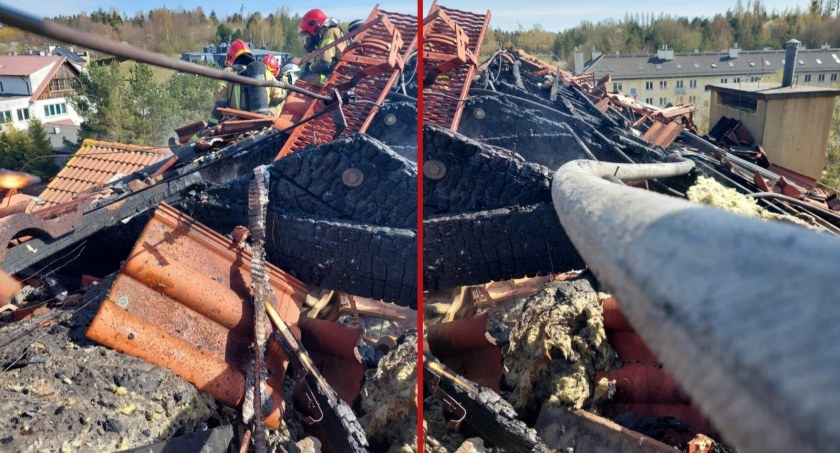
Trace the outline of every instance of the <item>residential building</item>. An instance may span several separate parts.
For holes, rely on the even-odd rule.
[[[28,128],[30,119],[37,118],[48,126],[52,124],[74,126],[81,125],[82,119],[73,109],[65,97],[73,92],[72,81],[79,78],[79,71],[62,56],[39,56],[17,55],[15,56],[0,56],[0,124],[10,124],[17,129],[24,130]]]
[[[223,43],[218,45],[210,44],[204,47],[201,52],[186,52],[181,54],[181,60],[197,63],[211,64],[215,64],[220,67],[224,67],[224,62],[226,57],[226,53],[229,45],[228,43]],[[276,56],[282,65],[291,60],[293,56],[292,53],[269,50],[262,48],[251,47],[252,52],[259,61],[266,55],[270,54]]]
[[[653,100],[657,106],[663,107],[668,104],[695,103],[701,109],[708,106],[709,91],[705,86],[716,84],[757,84],[769,83],[778,84],[778,74],[783,70],[786,50],[743,51],[736,46],[724,52],[698,52],[677,54],[671,49],[663,48],[654,55],[629,55],[592,53],[595,57],[584,63],[583,55],[575,59],[577,73],[592,71],[597,79],[609,74],[612,80],[611,87],[621,87],[621,91],[646,102]],[[820,87],[838,86],[840,70],[840,49],[826,45],[819,49],[799,49],[796,64],[796,76],[793,85],[805,84]]]
[[[55,56],[60,56],[64,58],[80,72],[90,61],[89,53],[87,51],[77,52],[71,47],[67,49],[61,47],[49,46],[51,54]]]
[[[840,90],[822,86],[794,85],[797,76],[801,78],[801,51],[796,40],[790,40],[787,45],[784,70],[781,83],[772,85],[753,83],[739,85],[727,84],[714,84],[704,87],[711,92],[709,124],[710,130],[721,121],[725,124],[736,121],[751,135],[755,145],[761,146],[772,164],[780,168],[781,172],[810,190],[821,177],[827,158],[826,149],[836,97],[840,96]]]

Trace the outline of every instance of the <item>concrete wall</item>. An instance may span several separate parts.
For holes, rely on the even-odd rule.
[[[74,125],[79,125],[82,123],[82,119],[75,111],[70,103],[63,97],[36,101],[31,108],[31,113],[35,117],[39,118],[43,123],[61,121],[70,119]],[[60,104],[62,103],[66,104],[66,114],[50,116],[49,117],[45,115],[44,107],[53,104]]]
[[[826,159],[828,134],[830,129],[835,97],[821,97],[819,98],[782,99],[767,101],[767,120],[761,140],[771,162],[817,180],[821,178]]]
[[[30,108],[30,120],[33,116],[33,112],[29,102],[29,98],[15,98],[13,99],[7,99],[0,101],[0,112],[10,111],[12,119],[11,123],[13,128],[20,130],[26,130],[29,124],[28,120],[24,121],[19,121],[17,115],[17,109]]]
[[[752,81],[757,81],[764,83],[779,85],[779,79],[773,74],[766,74],[762,77],[754,75],[699,76],[687,73],[683,76],[675,77],[674,76],[646,79],[625,79],[613,77],[608,89],[613,90],[613,84],[621,84],[621,91],[626,94],[631,95],[631,89],[636,88],[635,97],[640,101],[645,102],[648,98],[652,99],[651,105],[663,107],[668,103],[693,103],[699,106],[710,100],[709,92],[703,89],[707,84],[734,83],[748,83]],[[811,72],[797,72],[795,85],[804,85],[831,88],[840,86],[840,71]],[[653,82],[653,89],[647,91],[645,82]],[[660,89],[660,81],[667,81],[667,89]],[[677,81],[682,81],[684,86],[682,90],[676,89]],[[811,75],[811,81],[805,82],[806,75]],[[691,80],[696,81],[696,87],[691,87]],[[824,76],[823,81],[819,80],[820,75]],[[667,101],[660,104],[660,100]]]

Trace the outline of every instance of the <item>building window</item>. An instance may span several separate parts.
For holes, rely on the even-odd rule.
[[[630,92],[631,96],[637,96],[637,89],[635,88],[630,88]]]
[[[57,91],[67,91],[72,89],[71,83],[71,79],[65,78],[55,78],[50,83],[50,91],[56,92]]]
[[[660,106],[664,106],[667,102],[667,99],[663,97],[660,97],[659,100],[659,104]]]
[[[718,104],[726,106],[735,109],[754,113],[757,109],[757,103],[756,99],[752,99],[742,96],[720,92],[718,94]]]
[[[5,111],[0,111],[0,123],[7,123],[12,121],[12,112],[9,110]]]
[[[651,104],[652,106],[653,102],[653,98],[645,98],[645,103],[647,104]]]
[[[66,107],[66,103],[60,103],[56,104],[44,105],[44,112],[46,117],[61,115],[67,113]]]
[[[689,103],[694,104],[696,104],[696,96],[689,96]]]
[[[721,79],[721,83],[728,83],[728,78],[721,78],[720,81]]]
[[[697,86],[697,81],[696,79],[694,80],[690,80],[690,88],[696,88]]]
[[[807,83],[807,82],[811,82],[811,74],[806,74],[804,78],[804,82]]]
[[[734,83],[739,83],[741,82],[741,78],[739,77],[735,77],[733,80]]]
[[[646,90],[653,90],[653,82],[651,81],[647,81],[646,83],[645,81],[645,86]]]
[[[622,83],[618,82],[614,82],[613,85],[613,91],[621,91],[623,90]]]
[[[833,82],[836,82],[837,80],[837,73],[833,73],[831,76],[830,80]]]
[[[22,109],[17,109],[17,115],[18,121],[25,121],[30,119],[30,115],[29,108],[20,108]]]
[[[819,74],[818,77],[818,82],[824,82],[825,80],[825,74]]]
[[[667,81],[660,81],[659,84],[659,88],[662,89],[666,89],[667,87]]]
[[[676,88],[684,88],[684,81],[682,80],[677,80],[676,83]]]

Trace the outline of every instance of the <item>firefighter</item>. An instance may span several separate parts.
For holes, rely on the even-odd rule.
[[[339,22],[334,18],[328,18],[324,12],[318,9],[314,9],[307,12],[301,19],[299,26],[299,36],[302,40],[306,51],[310,53],[334,43],[344,34],[339,26]],[[337,62],[346,45],[342,43],[312,58],[303,69],[301,77],[310,84],[321,86],[325,84],[329,74]]]
[[[288,63],[280,71],[281,75],[280,80],[289,84],[293,85],[298,78],[300,77],[301,69],[297,64],[292,63]]]
[[[287,96],[287,90],[277,87],[267,87],[267,91],[270,113],[273,116],[279,116],[283,104]],[[281,78],[280,63],[276,56],[269,54],[264,57],[262,61],[266,68],[266,79],[271,80],[278,80]],[[286,82],[286,80],[281,81]]]
[[[269,114],[268,91],[259,87],[245,86],[225,81],[220,81],[214,94],[214,108],[212,114],[214,118],[221,119],[222,115],[218,112],[217,107],[225,107],[265,114]],[[236,39],[228,48],[225,61],[225,71],[232,73],[263,80],[270,74],[263,63],[255,59],[247,43],[240,39]]]

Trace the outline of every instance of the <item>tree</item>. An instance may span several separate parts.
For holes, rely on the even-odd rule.
[[[29,123],[29,127],[27,131],[31,145],[30,152],[27,158],[32,163],[28,166],[27,171],[40,177],[44,180],[49,179],[57,173],[58,168],[52,157],[53,153],[52,145],[47,136],[46,131],[42,122],[36,118],[32,118]]]
[[[4,127],[0,133],[0,168],[4,168],[16,170],[21,170],[28,159],[27,155],[31,147],[31,141],[29,137],[25,132],[9,127]]]
[[[233,31],[227,24],[223,23],[219,23],[216,29],[216,34],[217,42],[223,43],[232,41],[231,37],[233,33]]]
[[[840,99],[835,103],[832,124],[827,145],[827,159],[821,182],[833,188],[840,188]]]
[[[78,147],[85,138],[141,145],[164,146],[175,128],[207,117],[213,105],[212,95],[216,80],[185,74],[175,74],[163,82],[156,82],[150,66],[132,63],[128,79],[123,77],[118,63],[92,67],[80,80],[76,93],[70,97],[71,104],[85,120],[80,129]]]
[[[26,131],[20,131],[9,127],[0,132],[0,168],[7,168],[19,171],[25,171],[46,180],[55,175],[58,169],[52,158],[52,148],[42,123],[36,119],[30,121],[30,129]]]
[[[718,14],[713,19],[709,25],[709,29],[711,33],[711,50],[718,51],[728,49],[733,43],[733,30],[729,23],[722,15]]]

